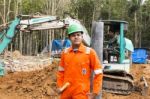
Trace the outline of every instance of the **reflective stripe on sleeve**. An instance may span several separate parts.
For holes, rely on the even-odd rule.
[[[64,68],[61,66],[59,66],[58,69],[58,71],[64,71]]]
[[[103,73],[102,69],[98,69],[94,70],[94,72],[95,74],[99,74]]]

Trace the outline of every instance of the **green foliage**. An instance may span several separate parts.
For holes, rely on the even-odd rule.
[[[150,22],[150,9],[149,11],[150,7],[150,0],[147,0],[143,6],[141,7],[142,17],[142,21],[141,26],[142,24],[142,39],[141,43],[142,41],[142,46],[145,47],[149,47],[150,45],[149,41],[150,37],[150,24],[149,26]]]
[[[38,3],[37,0],[23,0],[22,5],[22,13],[25,14],[30,14],[38,12],[42,13],[42,12],[43,8],[42,10],[43,6],[43,1],[45,0],[38,0]]]
[[[145,0],[145,4],[141,4],[142,0],[11,0],[10,8],[10,12],[6,16],[8,21],[9,20],[13,20],[16,15],[19,14],[33,14],[37,12],[39,12],[45,14],[50,14],[62,16],[65,11],[69,12],[72,16],[79,19],[86,27],[90,32],[92,20],[93,21],[100,20],[109,20],[107,19],[116,20],[124,20],[129,22],[129,26],[128,30],[127,37],[133,40],[134,42],[136,33],[141,33],[141,44],[143,47],[148,46],[150,46],[150,44],[148,41],[150,38],[150,9],[150,0]],[[0,12],[2,16],[0,16],[0,23],[2,23],[2,17],[4,12],[4,0],[0,0],[0,8],[1,6]],[[8,11],[9,1],[10,0],[6,0],[6,12]],[[67,3],[69,2],[69,5],[64,5]],[[58,2],[62,1],[61,2],[61,3]],[[18,2],[18,7],[17,5]]]
[[[120,20],[124,20],[126,16],[127,1],[125,0],[103,0],[106,2],[103,2],[103,7],[101,8],[102,10],[101,9],[102,13],[101,15],[102,19],[107,19],[105,20],[110,19],[112,20],[113,19],[117,20],[116,19]],[[108,16],[103,16],[103,13],[107,13]]]
[[[72,0],[71,3],[71,8],[70,13],[77,17],[78,19],[82,19],[82,20],[86,27],[90,28],[90,25],[92,21],[94,8],[94,1],[92,0],[76,0],[78,1]]]
[[[150,0],[146,0],[144,4],[142,4],[142,0],[71,0],[70,11],[71,14],[82,20],[86,27],[87,27],[89,31],[91,27],[91,22],[94,20],[100,20],[98,19],[105,20],[110,20],[108,19],[115,20],[124,20],[129,22],[128,31],[126,35],[129,38],[133,41],[135,41],[134,43],[136,43],[136,47],[140,47],[140,41],[141,43],[141,47],[145,47],[147,43],[148,39],[150,39],[150,31],[149,27],[150,21]],[[135,35],[137,38],[135,39]],[[137,40],[135,40],[138,39],[138,43]],[[141,38],[141,42],[140,40]],[[143,41],[145,42],[142,42]]]

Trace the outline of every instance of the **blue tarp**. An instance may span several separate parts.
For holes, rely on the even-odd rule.
[[[146,49],[140,48],[135,48],[133,53],[132,54],[132,62],[134,63],[138,63],[143,64],[141,63],[146,63],[147,56],[147,52]]]
[[[67,48],[71,46],[71,43],[69,39],[64,39],[66,40],[53,40],[52,43],[52,50],[51,48],[52,54],[60,54],[63,49],[66,48]]]

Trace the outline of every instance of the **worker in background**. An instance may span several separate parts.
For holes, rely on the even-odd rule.
[[[108,34],[110,39],[109,38],[108,44],[108,48],[111,48],[119,45],[117,43],[118,38],[118,34],[119,35],[117,31],[115,31],[112,29],[110,29]]]
[[[119,56],[120,52],[119,54],[120,49],[119,44],[118,38],[119,40],[119,33],[120,35],[119,30],[110,29],[109,33],[110,39],[108,42],[108,48],[112,50],[109,50],[108,53],[108,61],[109,63],[113,61],[112,60],[117,63],[119,62]],[[113,55],[113,60],[112,58]]]
[[[69,85],[61,94],[61,99],[96,99],[96,97],[102,89],[102,78],[103,76],[102,71],[102,67],[97,55],[96,56],[96,52],[91,48],[87,47],[82,44],[83,38],[83,31],[80,25],[75,24],[70,26],[69,26],[67,31],[68,35],[69,38],[72,43],[72,46],[69,48],[65,49],[62,53],[61,58],[60,65],[58,68],[57,78],[57,82],[58,88],[60,88],[67,83],[69,83]],[[90,78],[92,69],[94,71],[93,88],[93,92],[90,93]]]
[[[119,31],[115,31],[112,27],[111,29],[110,27],[108,35],[109,38],[108,43],[106,47],[106,50],[104,50],[104,63],[109,63],[110,61],[110,55],[112,54],[116,54],[118,59],[119,57],[119,46],[118,41]]]

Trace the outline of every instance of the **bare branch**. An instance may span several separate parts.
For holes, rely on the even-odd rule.
[[[5,22],[4,15],[3,17],[1,11],[0,13],[1,18],[3,22],[4,24]]]

